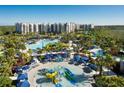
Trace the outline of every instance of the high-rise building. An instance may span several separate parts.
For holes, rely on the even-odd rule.
[[[16,23],[16,31],[19,32],[21,31],[21,24],[20,23]]]
[[[75,30],[82,30],[80,28],[80,24],[76,24],[75,26]]]
[[[24,25],[26,26],[26,28],[25,33],[29,33],[29,24]]]
[[[22,33],[25,34],[26,32],[26,24],[24,22],[22,25]]]
[[[29,33],[32,33],[33,31],[33,24],[29,24]]]
[[[81,30],[88,31],[89,31],[94,28],[94,25],[92,24],[82,24],[84,25],[80,25]]]
[[[62,24],[60,23],[57,25],[59,26],[58,33],[61,33],[62,31]]]
[[[16,25],[16,31],[23,34],[32,33],[30,32],[39,33],[43,33],[41,32],[49,33],[53,33],[57,34],[58,33],[67,32],[68,33],[73,32],[77,30],[86,30],[86,31],[91,29],[95,27],[94,26],[90,24],[85,24],[81,25],[70,22],[71,23],[60,23],[48,24],[50,23],[46,24],[42,23],[44,24],[34,24],[28,23],[30,24],[26,23],[18,23],[14,24]]]
[[[42,33],[42,24],[38,24],[38,32],[41,33]]]
[[[45,32],[45,25],[43,24],[41,24],[41,31],[44,32]]]
[[[66,23],[65,25],[66,29],[65,29],[68,33],[73,32],[76,30],[76,24],[74,23]]]
[[[51,24],[51,32],[54,32],[54,24]]]
[[[38,33],[38,24],[33,24],[33,32]]]
[[[50,24],[48,24],[50,23],[46,24],[46,32],[49,33],[50,33]]]

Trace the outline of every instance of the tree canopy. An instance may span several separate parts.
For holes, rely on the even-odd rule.
[[[95,82],[96,80],[96,86],[101,87],[124,87],[124,78],[123,77],[111,76],[113,77],[109,76],[111,77],[107,76],[100,76],[102,77],[98,76],[100,77],[96,77]]]

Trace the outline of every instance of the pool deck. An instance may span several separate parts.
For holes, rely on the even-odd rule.
[[[38,66],[34,68],[29,71],[28,70],[28,75],[29,79],[28,79],[30,83],[31,87],[36,87],[37,83],[36,85],[36,77],[35,77],[38,70],[42,69],[43,68],[48,68],[49,67],[50,68],[55,66],[59,66],[57,65],[61,66],[65,66],[69,68],[73,68],[71,67],[77,68],[78,67],[80,71],[81,69],[82,73],[85,73],[85,75],[90,76],[88,77],[92,77],[95,73],[96,72],[92,72],[87,74],[88,73],[83,72],[82,67],[83,69],[84,66],[81,65],[77,66],[68,64],[68,62],[59,62],[61,63],[52,62],[48,63],[50,62],[43,64],[42,63],[38,63]],[[88,87],[89,87],[89,86],[85,86]],[[79,74],[78,72],[77,74]],[[91,87],[92,86],[90,86],[90,87]]]

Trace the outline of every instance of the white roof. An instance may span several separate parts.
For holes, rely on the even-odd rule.
[[[95,48],[87,51],[92,52],[94,53],[100,51],[98,50],[103,50],[100,48]]]

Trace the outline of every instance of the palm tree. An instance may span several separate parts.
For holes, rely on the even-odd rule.
[[[21,53],[21,59],[25,62],[22,64],[24,64],[28,63],[31,59],[31,55],[30,57],[29,53]]]
[[[91,63],[97,64],[95,65],[99,66],[99,75],[101,76],[103,71],[103,67],[107,67],[110,68],[115,65],[115,61],[113,61],[112,56],[109,54],[104,55],[106,56],[98,56],[96,60],[93,62]]]
[[[123,77],[111,76],[113,77],[102,76],[98,76],[100,77],[96,77],[95,81],[96,81],[95,85],[96,83],[96,86],[101,87],[124,87],[124,78]]]
[[[12,75],[12,66],[16,63],[16,59],[15,59],[12,57],[5,56],[7,57],[4,56],[2,57],[0,57],[0,62],[1,66],[0,71],[1,74],[6,76],[7,75]]]
[[[7,48],[9,49],[5,50],[5,53],[4,51],[6,58],[10,57],[14,57],[16,53],[15,49],[13,48]]]
[[[7,76],[0,76],[0,87],[11,87],[12,85],[12,80]]]

